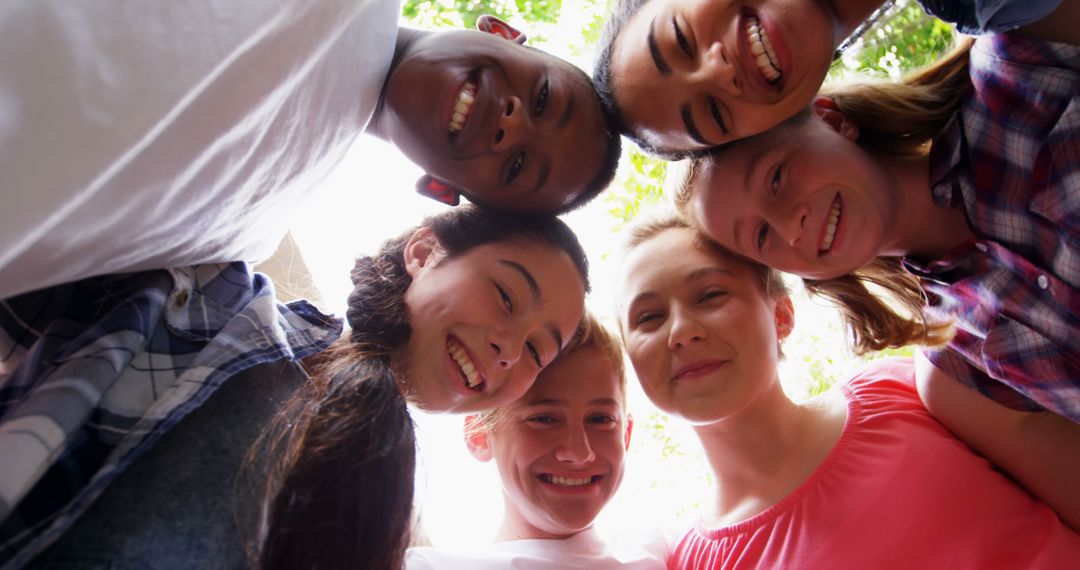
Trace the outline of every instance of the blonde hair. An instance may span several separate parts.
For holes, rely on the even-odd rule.
[[[968,64],[973,38],[962,38],[942,59],[905,77],[901,82],[882,80],[867,80],[823,87],[822,94],[832,99],[840,111],[859,128],[858,144],[865,149],[895,156],[922,156],[928,153],[932,142],[958,111],[965,91],[969,86]],[[914,344],[932,347],[944,346],[953,337],[952,321],[936,321],[927,314],[927,299],[918,279],[905,270],[897,258],[880,257],[849,274],[829,280],[802,280],[809,294],[828,300],[839,309],[856,354]],[[682,215],[692,219],[688,211],[694,183],[711,155],[690,161],[672,185],[675,205]],[[789,123],[803,122],[813,115],[808,108],[790,119]]]
[[[598,350],[611,365],[617,377],[620,390],[625,394],[626,388],[626,379],[623,348],[621,344],[607,328],[590,312],[586,311],[585,315],[571,340],[557,359],[563,359],[576,352],[588,349]],[[467,426],[467,434],[494,431],[503,422],[514,404],[512,403],[474,416],[474,420]],[[545,371],[550,369],[550,364]]]

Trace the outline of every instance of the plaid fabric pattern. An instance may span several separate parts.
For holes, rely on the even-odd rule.
[[[0,302],[0,457],[4,458],[0,478],[0,567],[20,567],[61,535],[119,473],[186,415],[201,404],[228,378],[256,364],[286,359],[296,360],[323,350],[341,335],[342,324],[303,301],[278,305],[270,281],[241,262],[93,278],[34,292]]]
[[[1007,35],[979,37],[971,52],[971,86],[961,110],[933,145],[930,164],[934,199],[941,206],[963,207],[978,240],[942,259],[927,263],[906,258],[905,267],[921,279],[935,313],[956,317],[959,331],[949,348],[928,355],[938,367],[1002,403],[1018,409],[1047,409],[1080,422],[1080,48]]]
[[[1036,21],[1048,15],[1060,4],[1060,0],[918,0],[925,12],[942,20],[955,24],[957,31],[971,35],[1005,32]]]

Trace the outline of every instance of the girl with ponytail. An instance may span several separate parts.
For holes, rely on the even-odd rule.
[[[441,214],[383,245],[379,252],[356,261],[347,317],[350,331],[318,359],[308,384],[294,396],[264,437],[273,458],[265,495],[258,563],[261,568],[399,568],[409,541],[415,465],[415,437],[407,403],[429,411],[465,413],[490,409],[519,398],[572,337],[583,313],[583,298],[588,288],[586,256],[569,227],[554,218],[524,218],[465,206]]]

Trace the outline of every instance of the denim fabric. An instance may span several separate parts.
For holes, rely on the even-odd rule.
[[[254,536],[263,480],[254,480],[249,475],[266,473],[261,459],[241,477],[241,469],[249,449],[277,410],[307,377],[294,363],[280,361],[251,367],[226,381],[211,398],[162,437],[160,441],[122,473],[83,516],[62,537],[28,566],[37,569],[172,569],[197,570],[247,567],[245,543]]]

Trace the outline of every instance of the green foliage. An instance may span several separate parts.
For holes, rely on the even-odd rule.
[[[558,22],[563,0],[407,0],[403,5],[402,14],[412,24],[422,28],[431,29],[454,27],[474,28],[479,15],[491,14],[509,22],[518,21],[553,24]]]
[[[926,15],[918,3],[911,0],[899,0],[888,13],[865,33],[830,69],[829,80],[846,79],[857,75],[898,79],[907,71],[924,66],[937,60],[942,52],[950,47],[954,33],[950,25]]]
[[[625,146],[616,180],[605,194],[604,199],[609,206],[609,214],[618,221],[616,230],[637,218],[642,208],[659,203],[664,197],[664,182],[668,169],[669,163],[644,154],[632,145]]]

